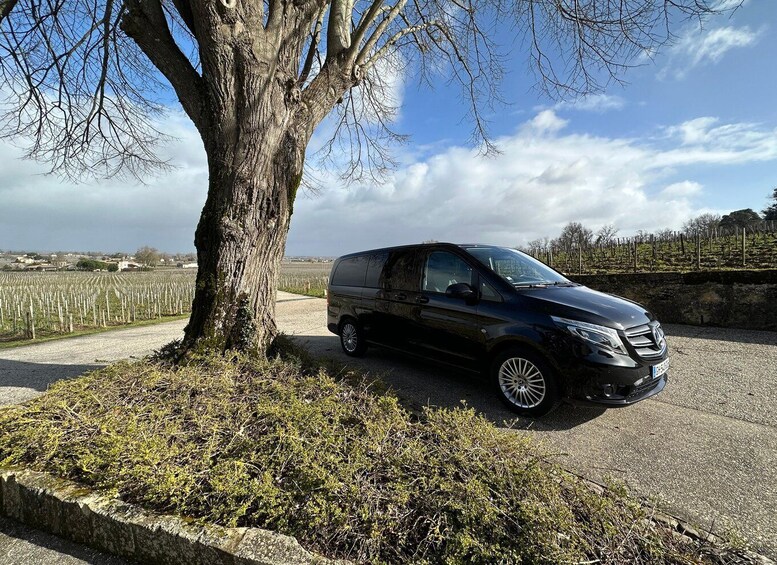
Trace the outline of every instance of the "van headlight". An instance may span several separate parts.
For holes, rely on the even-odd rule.
[[[574,336],[594,345],[621,355],[628,355],[628,354],[619,335],[614,329],[590,323],[551,316],[552,319],[558,327],[569,332]]]

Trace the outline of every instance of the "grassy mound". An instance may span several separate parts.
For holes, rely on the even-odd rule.
[[[551,563],[574,562],[631,563],[689,563],[700,559],[698,547],[684,544],[646,520],[641,507],[616,492],[599,495],[557,467],[544,461],[540,450],[526,437],[496,428],[471,410],[427,410],[421,420],[411,418],[391,395],[377,394],[357,378],[336,379],[323,370],[305,371],[294,361],[202,358],[183,367],[171,368],[148,362],[118,364],[77,379],[57,383],[41,399],[0,412],[0,459],[4,465],[23,465],[111,491],[127,501],[228,526],[259,526],[295,536],[306,546],[327,555],[372,563]]]

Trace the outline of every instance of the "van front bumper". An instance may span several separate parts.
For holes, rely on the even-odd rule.
[[[613,406],[624,405],[630,405],[660,393],[665,388],[668,378],[668,372],[652,377],[648,366],[641,366],[633,368],[616,367],[605,365],[579,365],[573,369],[565,372],[565,383],[566,396],[572,399]]]
[[[658,394],[665,388],[668,378],[668,372],[653,379],[638,385],[623,385],[601,384],[593,390],[591,390],[584,396],[584,400],[591,403],[608,405],[613,406],[623,406],[630,405]]]
[[[577,346],[566,350],[566,355],[557,358],[568,360],[560,367],[566,396],[571,399],[592,403],[616,406],[630,405],[660,393],[665,388],[668,378],[668,370],[653,376],[651,366],[661,364],[667,359],[667,355],[649,362],[638,361],[628,356],[603,355],[599,352]]]

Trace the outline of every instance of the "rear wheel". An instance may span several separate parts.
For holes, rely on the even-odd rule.
[[[342,348],[346,355],[357,357],[363,356],[366,351],[367,347],[362,328],[357,321],[351,318],[347,318],[341,323],[339,333]]]
[[[495,388],[502,401],[512,410],[524,416],[538,417],[546,414],[553,409],[558,400],[558,382],[554,372],[545,360],[535,353],[517,348],[513,348],[505,351],[497,356],[491,364],[491,377]]]

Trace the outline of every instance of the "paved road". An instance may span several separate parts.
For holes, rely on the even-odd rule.
[[[280,330],[294,335],[315,354],[329,356],[379,375],[410,405],[460,406],[462,399],[497,424],[525,430],[546,442],[564,466],[598,482],[609,476],[625,481],[639,494],[652,497],[672,513],[713,531],[738,530],[758,551],[777,559],[777,418],[773,408],[777,403],[777,333],[667,325],[672,367],[668,386],[659,396],[626,408],[608,409],[563,405],[538,422],[515,417],[505,410],[483,382],[472,376],[422,363],[376,349],[369,350],[365,359],[353,360],[342,355],[337,337],[325,330],[325,300],[279,293],[277,314]],[[41,393],[48,383],[130,355],[141,356],[179,336],[185,321],[120,331],[0,351],[0,403],[19,402]],[[4,545],[0,534],[0,556]]]
[[[62,539],[47,533],[32,529],[4,517],[0,517],[0,563],[4,565],[128,565],[128,562],[116,556],[102,553],[91,548]]]

